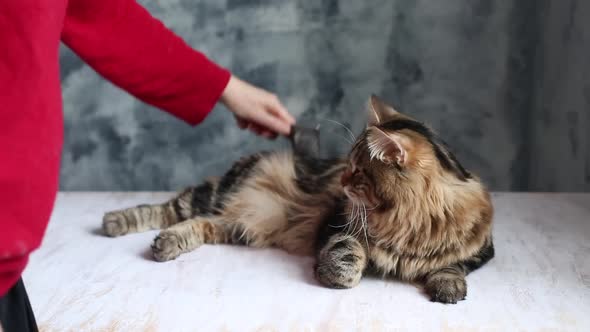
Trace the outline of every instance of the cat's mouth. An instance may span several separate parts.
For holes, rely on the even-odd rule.
[[[343,188],[345,195],[350,199],[354,201],[361,201],[361,197],[348,185],[347,185],[343,187]]]
[[[351,195],[353,195],[351,192],[350,188],[348,187],[350,186],[344,186],[343,188],[345,195],[349,198],[351,198]]]
[[[350,185],[344,185],[343,188],[344,193],[348,199],[355,203],[356,203],[368,206],[377,206],[378,202],[375,198],[375,196],[365,190],[356,188]]]

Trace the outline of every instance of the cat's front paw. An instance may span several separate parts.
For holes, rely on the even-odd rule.
[[[425,283],[425,291],[430,297],[431,301],[449,304],[456,304],[457,302],[465,299],[467,294],[467,287],[465,279],[456,277],[458,278],[433,278]]]
[[[182,252],[179,242],[179,237],[172,232],[166,231],[162,231],[154,240],[153,244],[151,246],[152,252],[155,260],[161,262],[172,260],[178,257]]]
[[[366,265],[366,256],[364,251],[357,239],[349,236],[333,236],[328,242],[318,253],[317,262],[315,269],[316,279],[323,285],[327,287],[340,289],[347,288],[351,288],[357,285],[362,277],[363,271]]]
[[[362,272],[353,266],[346,265],[344,264],[318,263],[315,268],[316,279],[323,285],[330,288],[343,289],[355,287],[359,283],[362,276]]]
[[[104,215],[103,220],[102,227],[104,234],[111,237],[115,237],[127,234],[128,230],[127,220],[125,218],[124,214],[116,211],[112,211],[114,212],[109,212]]]

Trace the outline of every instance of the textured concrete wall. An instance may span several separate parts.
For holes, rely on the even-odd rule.
[[[303,123],[321,123],[323,149],[326,154],[338,154],[347,150],[346,132],[326,119],[331,119],[350,125],[357,134],[364,124],[363,106],[369,94],[376,92],[405,112],[431,124],[450,144],[467,167],[479,173],[491,188],[497,190],[586,190],[590,187],[588,141],[588,65],[583,62],[589,44],[582,19],[589,5],[573,0],[563,1],[553,13],[548,4],[531,0],[507,1],[477,0],[432,1],[428,0],[314,0],[141,0],[142,4],[193,46],[245,79],[278,93],[289,109]],[[98,77],[67,49],[61,52],[66,134],[61,181],[63,190],[172,190],[199,181],[202,177],[221,173],[238,156],[262,149],[284,147],[286,142],[268,142],[238,130],[228,112],[219,106],[200,127],[193,128],[163,113],[142,104]],[[553,49],[555,41],[560,42],[563,27],[568,25],[568,3],[579,3],[580,8],[573,10],[576,22],[570,29],[570,41]],[[547,20],[551,23],[545,26],[539,20]]]
[[[590,2],[582,0],[572,0],[556,1],[544,0],[543,4],[542,33],[537,52],[537,63],[535,73],[535,94],[532,121],[531,143],[532,147],[530,168],[531,173],[529,186],[531,190],[548,191],[590,191],[590,19]]]

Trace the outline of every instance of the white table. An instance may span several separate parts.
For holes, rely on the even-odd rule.
[[[99,230],[102,214],[107,210],[168,199],[171,193],[60,193],[42,248],[33,254],[24,278],[41,331],[368,331],[590,331],[590,194],[493,194],[496,211],[494,235],[497,256],[488,265],[468,276],[468,298],[455,306],[430,303],[418,287],[400,282],[364,279],[358,287],[348,290],[333,290],[320,287],[312,277],[312,258],[293,257],[278,250],[264,250],[227,246],[204,246],[173,261],[160,264],[151,260],[149,246],[156,232],[137,234],[114,239],[101,236]]]

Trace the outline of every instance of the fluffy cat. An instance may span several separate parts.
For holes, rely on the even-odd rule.
[[[168,202],[158,205],[145,205],[107,213],[103,220],[103,229],[108,236],[116,236],[153,229],[163,229],[155,239],[151,247],[156,261],[171,260],[204,244],[230,243],[261,247],[278,247],[292,254],[316,256],[315,276],[322,285],[334,288],[348,288],[356,286],[364,274],[371,272],[404,280],[421,282],[433,302],[454,303],[465,298],[467,293],[465,276],[491,259],[494,254],[492,239],[492,207],[489,194],[479,180],[463,168],[441,139],[428,127],[398,112],[372,95],[368,103],[369,120],[367,127],[356,140],[348,158],[327,160],[306,152],[305,146],[292,152],[258,153],[240,160],[221,178],[211,179],[196,187],[187,189]]]

